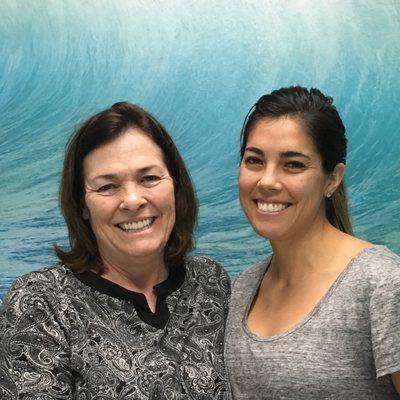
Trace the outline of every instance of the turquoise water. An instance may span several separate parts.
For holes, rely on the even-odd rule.
[[[201,205],[196,252],[209,254],[222,263],[232,275],[265,254],[268,247],[265,241],[255,236],[242,215],[237,198],[236,180],[238,157],[238,139],[242,121],[249,108],[260,95],[278,87],[296,84],[318,87],[334,98],[348,129],[349,147],[347,179],[356,234],[368,240],[385,245],[400,254],[400,215],[399,211],[400,163],[399,151],[400,101],[400,4],[397,0],[375,1],[332,0],[244,1],[213,0],[201,1],[171,0],[66,1],[2,0],[0,4],[0,167],[2,187],[0,194],[0,299],[15,276],[54,262],[52,243],[67,244],[66,231],[57,206],[57,189],[64,145],[72,130],[88,115],[121,100],[136,102],[149,110],[163,122],[178,144],[194,179]]]

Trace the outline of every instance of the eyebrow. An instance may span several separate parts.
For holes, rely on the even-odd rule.
[[[110,180],[116,179],[119,176],[116,174],[103,174],[95,176],[91,179],[92,181],[101,179]],[[144,174],[155,168],[160,168],[160,166],[156,165],[151,165],[141,168],[138,169],[137,172],[139,175]]]
[[[311,159],[311,157],[303,153],[295,151],[285,151],[279,153],[280,157],[284,158],[299,157],[305,158],[307,159]],[[250,151],[262,156],[264,156],[264,152],[258,148],[256,147],[246,147],[245,151]]]
[[[280,153],[280,156],[284,158],[299,157],[310,159],[311,159],[311,157],[303,153],[294,151],[287,151]]]

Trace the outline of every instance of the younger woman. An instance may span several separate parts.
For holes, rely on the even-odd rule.
[[[241,161],[239,173],[239,188],[241,205],[255,231],[270,241],[273,254],[240,274],[235,281],[226,331],[226,360],[235,399],[395,399],[400,391],[400,288],[400,258],[383,246],[374,245],[353,236],[348,214],[347,200],[343,180],[346,158],[346,144],[345,129],[331,99],[316,89],[291,87],[277,90],[260,98],[251,112],[242,132]]]

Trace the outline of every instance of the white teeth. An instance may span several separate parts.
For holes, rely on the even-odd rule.
[[[149,219],[146,219],[139,221],[127,223],[122,223],[117,226],[121,227],[123,230],[128,231],[133,231],[140,230],[149,226],[152,224],[153,220],[152,218],[147,218]]]
[[[279,212],[285,210],[289,206],[288,204],[280,203],[268,203],[260,201],[257,201],[257,206],[261,211],[268,212]]]

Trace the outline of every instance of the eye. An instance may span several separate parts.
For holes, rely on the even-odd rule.
[[[161,178],[157,175],[146,175],[142,177],[141,180],[142,183],[147,186],[151,186],[154,185],[159,182]]]
[[[285,166],[286,167],[293,170],[297,170],[304,169],[305,167],[305,166],[302,162],[298,161],[290,161],[286,163]]]
[[[105,193],[110,192],[116,189],[117,189],[117,185],[112,183],[108,183],[108,184],[103,185],[99,187],[96,191],[100,193]]]
[[[262,160],[260,158],[253,156],[248,156],[243,159],[245,160],[243,160],[246,165],[258,165],[262,164]]]

